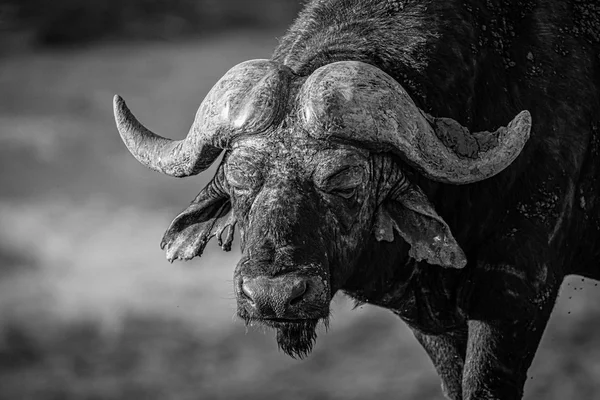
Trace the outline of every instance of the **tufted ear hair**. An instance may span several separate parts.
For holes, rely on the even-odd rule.
[[[452,268],[463,268],[467,262],[465,254],[453,236],[448,225],[436,212],[426,196],[418,186],[411,184],[408,188],[399,192],[380,205],[377,211],[374,231],[377,241],[394,241],[394,231],[398,232],[401,237],[411,246],[409,255],[418,261],[424,260],[429,263]]]
[[[189,260],[202,254],[206,245],[212,237],[217,236],[219,245],[225,251],[230,251],[236,222],[231,209],[229,195],[218,189],[214,179],[201,191],[188,207],[173,220],[163,237],[160,248],[166,249],[166,256],[168,261],[172,262],[177,259]]]

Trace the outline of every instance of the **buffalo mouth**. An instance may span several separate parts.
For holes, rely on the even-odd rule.
[[[318,319],[310,319],[288,318],[263,318],[262,321],[265,324],[275,328],[279,327],[280,325],[291,324],[299,323],[303,323],[307,321],[318,321]]]
[[[316,330],[321,322],[327,329],[330,310],[331,297],[328,277],[324,276],[321,270],[315,271],[315,268],[288,268],[284,273],[263,272],[265,266],[259,264],[259,268],[247,261],[241,261],[234,275],[234,288],[237,301],[237,315],[249,326],[261,325],[275,330],[277,342],[280,350],[293,358],[304,358],[312,351],[317,335]]]
[[[302,359],[306,357],[311,353],[317,338],[317,327],[321,321],[326,329],[328,326],[328,318],[287,319],[285,318],[252,318],[250,319],[244,318],[246,325],[253,325],[257,323],[276,330],[276,338],[279,349],[289,356],[296,359]]]

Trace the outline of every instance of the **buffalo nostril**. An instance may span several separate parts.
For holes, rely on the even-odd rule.
[[[307,282],[303,280],[294,285],[291,290],[289,297],[288,304],[293,305],[297,303],[302,300],[303,295],[306,293],[307,289]]]
[[[309,280],[301,277],[287,276],[272,277],[258,276],[241,280],[238,287],[240,299],[245,301],[245,305],[251,312],[264,317],[286,317],[287,309],[296,305],[306,298]]]
[[[252,302],[254,302],[253,294],[254,295],[251,285],[250,286],[247,282],[243,282],[241,286],[241,292],[244,297],[248,300]]]

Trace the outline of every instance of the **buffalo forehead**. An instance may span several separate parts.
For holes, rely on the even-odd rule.
[[[275,139],[267,137],[258,137],[254,136],[238,141],[233,145],[228,161],[232,163],[243,162],[249,162],[258,167],[278,170],[285,169],[288,173],[290,168],[299,173],[307,173],[311,175],[316,172],[326,170],[334,170],[345,165],[362,165],[367,163],[369,152],[365,149],[353,145],[317,139],[292,137]]]

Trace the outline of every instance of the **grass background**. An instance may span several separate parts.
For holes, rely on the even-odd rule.
[[[11,45],[4,45],[0,61],[0,399],[93,399],[104,400],[139,399],[443,399],[433,366],[406,326],[387,311],[367,306],[352,311],[350,302],[342,296],[335,297],[330,331],[321,333],[314,353],[304,361],[294,361],[278,351],[273,332],[246,328],[236,319],[231,277],[240,252],[221,253],[213,243],[201,259],[169,265],[157,244],[170,221],[190,201],[211,176],[211,171],[182,181],[148,171],[132,158],[120,141],[113,122],[111,100],[115,92],[124,96],[140,120],[157,132],[173,138],[183,138],[203,97],[228,68],[243,60],[268,57],[283,33],[282,20],[240,26],[232,24],[187,35],[126,34],[127,29],[99,29],[100,33],[78,42],[76,47],[47,47],[41,24],[25,29],[27,18],[11,16]],[[560,298],[526,385],[526,399],[594,399],[600,397],[600,291],[595,282],[572,277],[563,286]],[[263,8],[254,14],[268,14]]]

